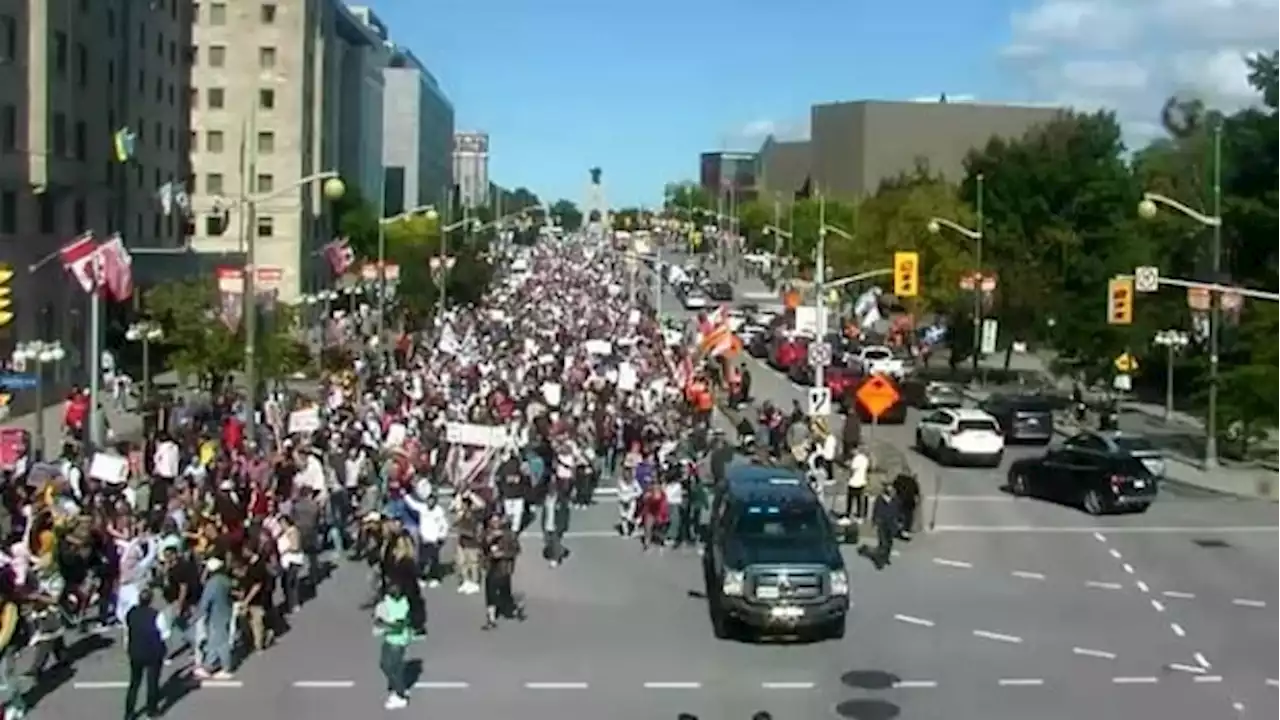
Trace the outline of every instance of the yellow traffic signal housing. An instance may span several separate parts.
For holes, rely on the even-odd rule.
[[[12,281],[16,275],[11,265],[5,264],[0,264],[0,328],[8,326],[14,321],[15,317],[13,310],[13,294]]]
[[[919,254],[914,251],[894,252],[893,264],[894,282],[894,294],[898,297],[916,297],[919,293]]]
[[[1109,280],[1107,315],[1108,323],[1114,325],[1132,325],[1134,316],[1134,282],[1132,278],[1125,278],[1117,277]]]

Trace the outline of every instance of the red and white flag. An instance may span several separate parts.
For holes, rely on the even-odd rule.
[[[92,232],[88,232],[74,239],[60,249],[59,254],[64,269],[72,275],[84,292],[89,293],[94,291],[99,285],[102,277],[99,260],[99,246]]]
[[[345,275],[355,263],[355,254],[349,243],[349,238],[338,238],[327,244],[323,250],[324,255],[330,265],[332,271],[335,276]]]
[[[100,262],[103,280],[109,297],[117,302],[125,302],[133,297],[132,258],[120,235],[116,233],[99,248]]]

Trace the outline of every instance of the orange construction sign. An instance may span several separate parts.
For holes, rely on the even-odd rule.
[[[871,418],[877,419],[900,401],[901,395],[892,382],[879,375],[874,375],[865,381],[858,389],[856,393],[856,399],[867,411]]]

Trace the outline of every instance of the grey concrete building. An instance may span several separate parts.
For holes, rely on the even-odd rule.
[[[816,105],[811,108],[811,173],[813,186],[833,198],[855,199],[875,192],[882,181],[913,170],[919,162],[927,163],[930,170],[952,180],[961,179],[963,172],[963,159],[970,150],[985,145],[992,136],[1019,137],[1032,128],[1054,119],[1062,110],[1054,108],[947,102],[943,99],[933,103],[878,101],[860,101]]]
[[[390,216],[423,205],[446,206],[453,182],[454,119],[454,108],[434,76],[409,49],[393,46],[388,65],[383,72],[386,87],[383,116],[383,162],[386,168],[385,213]]]
[[[461,205],[471,208],[485,206],[489,203],[488,192],[490,184],[489,173],[489,136],[482,132],[455,132],[453,152],[453,178],[458,187]]]
[[[769,135],[762,145],[757,155],[756,186],[760,201],[790,203],[794,197],[796,192],[801,189],[811,172],[811,148],[809,140],[780,141]]]
[[[192,3],[188,0],[39,0],[0,0],[0,261],[18,271],[12,282],[14,321],[0,330],[0,356],[7,357],[14,342],[36,339],[62,341],[71,359],[59,370],[64,374],[81,364],[85,339],[86,300],[55,259],[34,272],[27,271],[81,232],[120,233],[133,249],[180,247],[186,228],[180,214],[164,215],[156,195],[161,184],[187,178],[189,61]],[[121,163],[113,151],[113,133],[126,127],[137,137],[133,157]]]
[[[362,7],[348,8],[339,2],[335,16],[335,35],[334,52],[337,69],[337,124],[329,136],[337,142],[337,161],[335,169],[370,197],[376,197],[383,187],[384,71],[391,55],[385,25],[370,9]]]

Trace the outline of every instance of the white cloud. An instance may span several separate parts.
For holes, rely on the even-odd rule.
[[[1171,95],[1195,97],[1227,111],[1258,101],[1256,93],[1248,86],[1243,58],[1250,53],[1276,48],[1280,10],[1275,0],[1027,0],[1029,5],[1011,14],[1009,43],[998,54],[1028,83],[1031,94],[1084,109],[1106,107],[1116,111],[1133,137],[1151,134],[1164,100]]]
[[[775,133],[777,126],[774,121],[766,119],[757,119],[746,124],[734,134],[742,139],[755,138],[762,139],[767,136]]]

